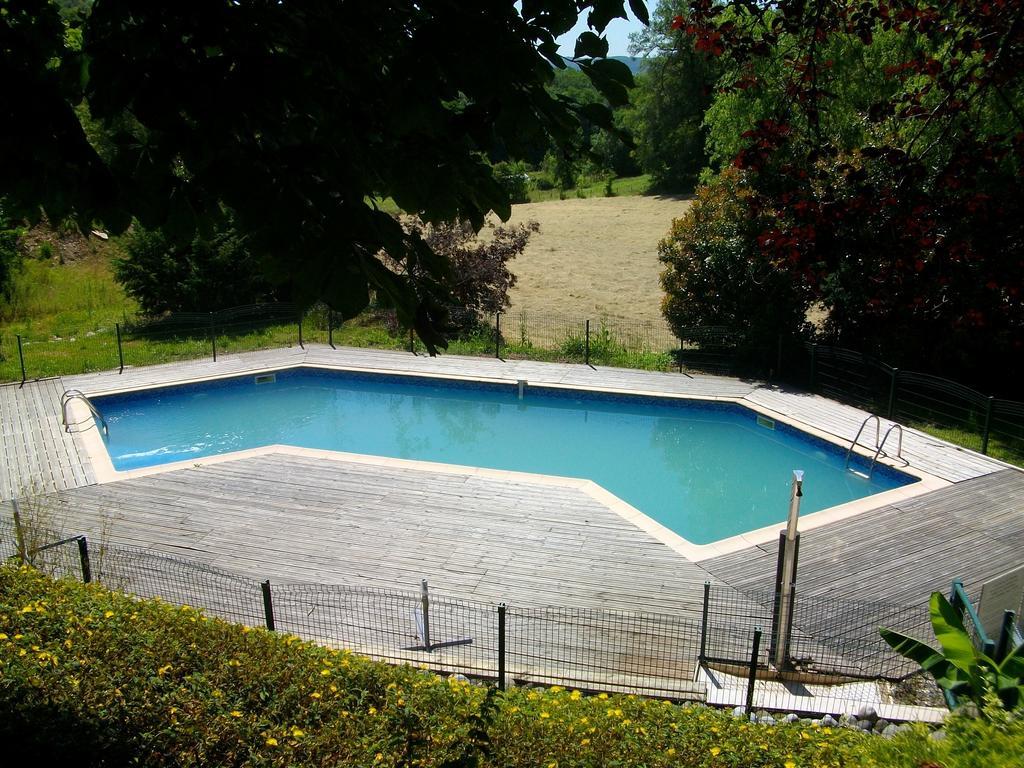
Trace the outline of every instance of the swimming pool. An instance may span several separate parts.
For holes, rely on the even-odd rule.
[[[914,482],[916,478],[878,464],[870,480],[844,469],[845,450],[735,404],[637,396],[527,386],[522,400],[515,385],[296,368],[274,372],[93,398],[111,428],[107,446],[114,468],[122,471],[277,444],[478,467],[589,479],[692,543],[705,544],[785,519],[792,469],[806,471],[802,514],[810,513]]]

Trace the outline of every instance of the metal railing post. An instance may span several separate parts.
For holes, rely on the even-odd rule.
[[[428,583],[426,579],[421,580],[421,604],[422,616],[423,644],[424,648],[427,652],[431,651],[430,625],[429,622],[429,602]]]
[[[122,341],[120,323],[115,323],[116,338],[119,358],[119,374],[123,374],[124,364]]]
[[[505,690],[506,684],[505,680],[506,660],[506,605],[502,603],[498,605],[498,653],[497,686],[499,690]]]
[[[274,631],[276,626],[273,607],[271,585],[269,580],[264,580],[261,584],[265,617],[265,623],[268,630]]]
[[[328,325],[329,345],[332,349],[336,349],[333,340],[333,311],[328,308],[328,315],[327,319]]]
[[[217,362],[217,356],[216,337],[215,326],[214,313],[210,311],[209,315],[210,321],[209,328],[213,357],[213,361]]]
[[[891,377],[890,388],[887,412],[887,418],[891,420],[894,416],[899,369],[894,367],[891,371]]]
[[[495,315],[495,357],[500,360],[500,326],[501,312],[497,312]]]
[[[746,695],[746,713],[749,717],[753,709],[754,687],[756,682],[757,664],[759,655],[762,632],[762,627],[755,627],[752,644]]]
[[[21,374],[21,386],[25,383],[27,378],[23,353],[22,340],[21,335],[16,335]]]
[[[20,514],[20,507],[18,499],[12,499],[12,514],[15,531],[16,546],[20,563],[24,564],[28,562],[28,556]]]
[[[412,354],[416,355],[415,348],[414,329],[410,327],[409,332],[409,350]]]
[[[590,361],[590,321],[588,318],[585,322],[585,364],[589,365]]]
[[[810,370],[809,389],[812,393],[814,391],[816,382],[816,368],[817,348],[817,344],[812,344],[811,347]]]
[[[298,342],[301,349],[304,349],[303,330],[303,315],[300,310],[298,317]]]
[[[981,453],[986,455],[987,453],[989,442],[994,401],[994,396],[989,396],[986,403],[986,408],[984,426],[983,431]]]
[[[683,342],[681,338],[678,339],[679,343],[678,366],[678,372],[681,374],[683,371]]]
[[[701,628],[700,650],[698,660],[702,665],[706,658],[707,632],[709,609],[710,592],[711,582],[707,579],[704,583],[703,604]]]
[[[91,583],[92,579],[91,564],[86,536],[82,535],[77,538],[77,542],[81,567],[83,583]]]

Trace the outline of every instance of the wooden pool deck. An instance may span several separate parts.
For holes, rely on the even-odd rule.
[[[299,365],[456,377],[739,401],[839,441],[849,441],[868,413],[820,397],[735,378],[451,356],[433,358],[385,351],[311,346],[230,356],[217,361],[188,362],[0,386],[4,465],[0,477],[0,499],[44,494],[65,531],[198,561],[258,580],[344,584],[413,590],[426,578],[433,589],[453,597],[523,606],[556,606],[670,614],[699,620],[703,584],[707,579],[729,589],[736,604],[773,585],[775,543],[755,545],[695,563],[572,484],[510,473],[483,473],[464,468],[404,467],[273,448],[245,457],[99,483],[81,437],[61,430],[59,394],[75,387],[91,395]],[[970,588],[1024,560],[1024,473],[908,428],[903,449],[911,467],[949,483],[944,487],[803,533],[798,584],[804,594],[913,605],[960,577]],[[735,638],[737,650],[749,639]]]

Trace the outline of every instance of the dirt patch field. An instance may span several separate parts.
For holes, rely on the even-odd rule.
[[[541,230],[534,234],[525,252],[510,264],[519,281],[511,294],[513,312],[526,309],[530,313],[563,313],[593,318],[623,318],[665,325],[660,312],[661,291],[658,279],[661,269],[657,256],[657,243],[668,233],[672,220],[683,215],[691,202],[685,198],[657,196],[632,196],[626,197],[572,199],[514,206],[512,222],[538,221]]]

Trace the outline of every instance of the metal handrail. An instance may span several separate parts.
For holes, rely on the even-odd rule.
[[[103,434],[109,437],[109,428],[105,419],[88,397],[78,389],[69,389],[64,392],[61,397],[62,423],[66,432],[72,432],[71,428],[94,422],[94,420],[98,420],[102,426]],[[75,422],[69,422],[68,416],[69,412],[68,409],[71,402],[77,399],[83,401],[92,417],[91,419]]]
[[[876,424],[876,430],[875,447],[879,446],[879,440],[881,432],[880,425],[880,419],[876,414],[871,414],[863,421],[855,436],[851,442],[846,455],[844,469],[849,469],[849,462],[855,446],[857,445],[863,431],[870,421],[874,420]]]
[[[879,444],[873,457],[869,469],[868,476],[870,479],[874,467],[880,455],[888,455],[883,453],[883,448],[889,436],[894,430],[898,431],[897,453],[894,458],[898,459],[905,462],[902,456],[903,428],[898,424],[892,423],[887,430],[884,436]]]

